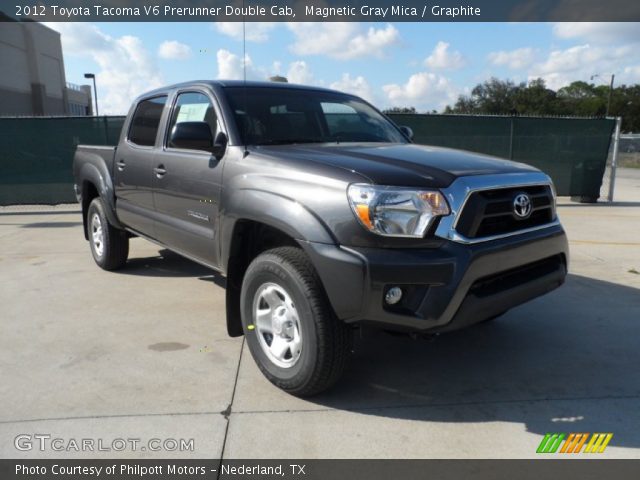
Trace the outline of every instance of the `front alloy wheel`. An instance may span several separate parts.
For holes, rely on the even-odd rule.
[[[297,311],[289,294],[280,286],[274,283],[265,283],[259,288],[254,297],[253,307],[256,332],[259,344],[265,354],[273,363],[282,368],[290,368],[299,360],[302,347],[302,340],[300,324]]]
[[[257,365],[268,380],[285,391],[298,396],[309,396],[322,392],[334,384],[342,374],[351,352],[352,329],[337,318],[330,305],[318,276],[310,260],[301,249],[293,247],[278,247],[262,253],[252,261],[244,275],[241,291],[241,317],[247,345]]]

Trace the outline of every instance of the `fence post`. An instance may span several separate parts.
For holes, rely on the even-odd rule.
[[[514,133],[514,117],[513,114],[510,118],[510,133],[509,154],[509,159],[513,161],[513,153]]]
[[[103,116],[103,120],[104,134],[105,140],[104,144],[106,145],[109,145],[109,140],[108,136],[109,132],[108,130],[108,126],[107,115]]]
[[[614,137],[614,142],[612,155],[611,168],[609,187],[607,202],[613,202],[616,175],[618,154],[619,146],[619,142],[621,130],[622,117],[616,117],[616,123]]]

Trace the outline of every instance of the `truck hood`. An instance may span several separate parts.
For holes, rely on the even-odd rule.
[[[471,152],[444,148],[409,144],[349,143],[351,144],[305,144],[257,147],[259,151],[285,161],[300,165],[301,161],[319,163],[348,170],[366,177],[371,183],[400,186],[445,188],[457,178],[463,176],[529,172],[538,170],[528,165]]]

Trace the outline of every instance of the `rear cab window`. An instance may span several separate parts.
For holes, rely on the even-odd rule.
[[[140,146],[154,146],[159,127],[162,114],[167,98],[165,95],[143,100],[137,106],[133,116],[129,130],[128,139],[131,143]]]

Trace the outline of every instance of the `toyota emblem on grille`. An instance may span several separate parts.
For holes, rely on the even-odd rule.
[[[517,219],[524,219],[528,218],[531,213],[532,209],[532,205],[530,197],[526,193],[521,193],[516,195],[513,201],[513,211]]]

